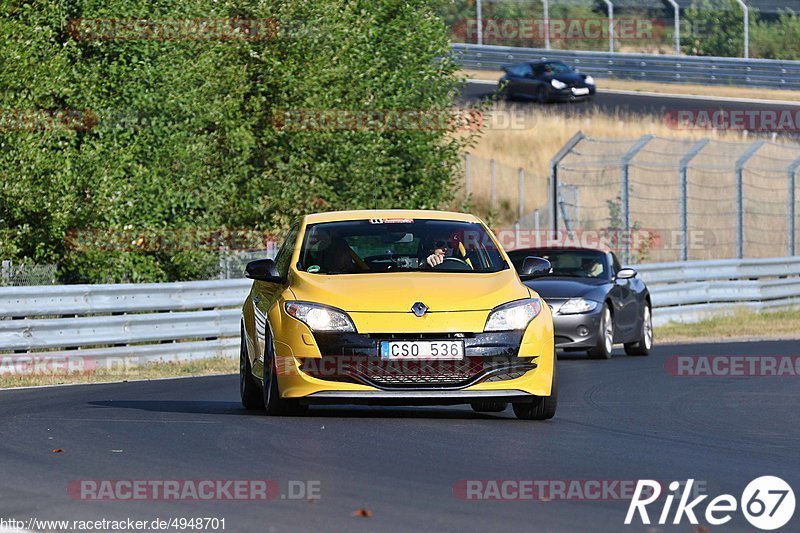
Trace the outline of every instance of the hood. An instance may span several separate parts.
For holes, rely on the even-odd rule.
[[[497,273],[485,274],[472,273],[414,272],[338,275],[320,275],[301,272],[293,274],[292,291],[298,300],[315,302],[339,308],[348,312],[388,312],[411,313],[411,307],[417,302],[425,303],[431,313],[441,312],[489,310],[504,303],[529,297],[529,291],[521,282],[512,268]]]
[[[585,76],[578,72],[570,72],[558,74],[552,77],[557,80],[567,84],[572,85],[585,86]]]
[[[597,279],[557,277],[550,277],[537,279],[526,282],[526,285],[536,292],[544,299],[564,299],[582,297],[586,297],[595,292],[605,292],[605,285],[611,282],[607,280]]]

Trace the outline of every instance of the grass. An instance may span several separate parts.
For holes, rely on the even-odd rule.
[[[155,362],[128,366],[124,368],[99,368],[95,371],[69,372],[55,370],[39,372],[26,372],[14,373],[10,372],[11,363],[5,362],[1,367],[3,371],[0,375],[0,388],[69,384],[80,384],[158,379],[164,378],[187,377],[194,377],[235,373],[238,369],[238,360],[222,357],[205,359],[170,362]]]
[[[739,309],[735,314],[714,318],[701,322],[690,324],[671,323],[655,329],[655,345],[700,342],[714,342],[779,339],[800,339],[800,314],[797,310],[760,313]],[[0,388],[8,388],[65,384],[83,384],[183,377],[194,377],[231,374],[238,370],[238,361],[230,358],[218,357],[209,359],[175,362],[159,362],[149,363],[124,370],[99,370],[95,372],[28,374],[15,375],[6,373],[0,374]]]
[[[672,323],[655,329],[654,335],[656,344],[692,342],[716,342],[740,340],[793,339],[800,339],[800,314],[799,310],[757,313],[746,310],[739,310],[733,315],[716,317],[705,321],[692,324],[684,324]]]
[[[608,89],[613,90],[626,90],[640,92],[650,92],[666,94],[673,94],[735,98],[747,98],[752,99],[800,102],[800,91],[762,88],[754,88],[714,85],[682,84],[655,83],[636,80],[604,79],[598,79],[598,90]],[[463,70],[461,74],[473,79],[497,81],[503,75],[502,71],[484,70]]]

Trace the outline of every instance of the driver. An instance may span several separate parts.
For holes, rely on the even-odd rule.
[[[588,277],[594,278],[602,276],[604,269],[603,265],[599,260],[595,258],[585,259],[582,262],[582,269]]]
[[[427,257],[426,262],[432,268],[443,263],[446,257],[453,257],[454,248],[449,247],[447,241],[436,241],[433,253]]]

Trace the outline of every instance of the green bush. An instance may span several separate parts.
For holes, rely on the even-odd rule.
[[[448,60],[436,60],[449,50],[439,2],[416,0],[276,0],[268,4],[243,0],[217,1],[55,0],[32,3],[6,0],[0,18],[0,86],[0,114],[0,259],[56,263],[65,282],[156,281],[204,278],[215,266],[216,254],[187,240],[183,245],[137,252],[137,244],[116,237],[121,234],[248,228],[272,232],[284,229],[293,217],[311,211],[374,207],[428,208],[444,206],[452,199],[452,178],[460,152],[470,137],[451,135],[452,127],[412,130],[376,127],[354,131],[295,131],[274,127],[283,112],[302,110],[420,110],[429,115],[449,114],[459,90],[454,65]],[[276,33],[268,39],[194,40],[90,40],[79,38],[70,22],[79,19],[183,19],[200,17],[274,20]],[[108,244],[87,251],[70,245],[74,233],[106,237]],[[62,110],[54,123],[31,127],[29,116],[41,117],[54,110]]]

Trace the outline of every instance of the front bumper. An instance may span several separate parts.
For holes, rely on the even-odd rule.
[[[281,347],[277,354],[278,379],[282,397],[300,399],[305,403],[348,403],[447,404],[468,403],[476,400],[514,397],[516,401],[532,400],[536,396],[550,396],[554,361],[554,348],[549,320],[534,321],[525,332],[475,333],[364,334],[358,333],[308,333],[302,336],[307,349],[302,353],[297,342],[275,344]],[[425,361],[383,361],[379,355],[379,343],[386,340],[463,340],[466,355],[462,361],[429,360]]]
[[[580,314],[561,315],[556,312],[553,316],[555,342],[556,348],[565,349],[586,349],[591,348],[597,345],[599,341],[599,328],[602,316],[603,306],[598,305],[596,309],[588,313]]]
[[[562,90],[550,89],[550,99],[556,101],[575,101],[588,99],[593,97],[596,93],[595,87],[585,87],[590,91],[586,94],[581,95],[579,94],[575,94],[575,89],[581,89],[569,87]]]

